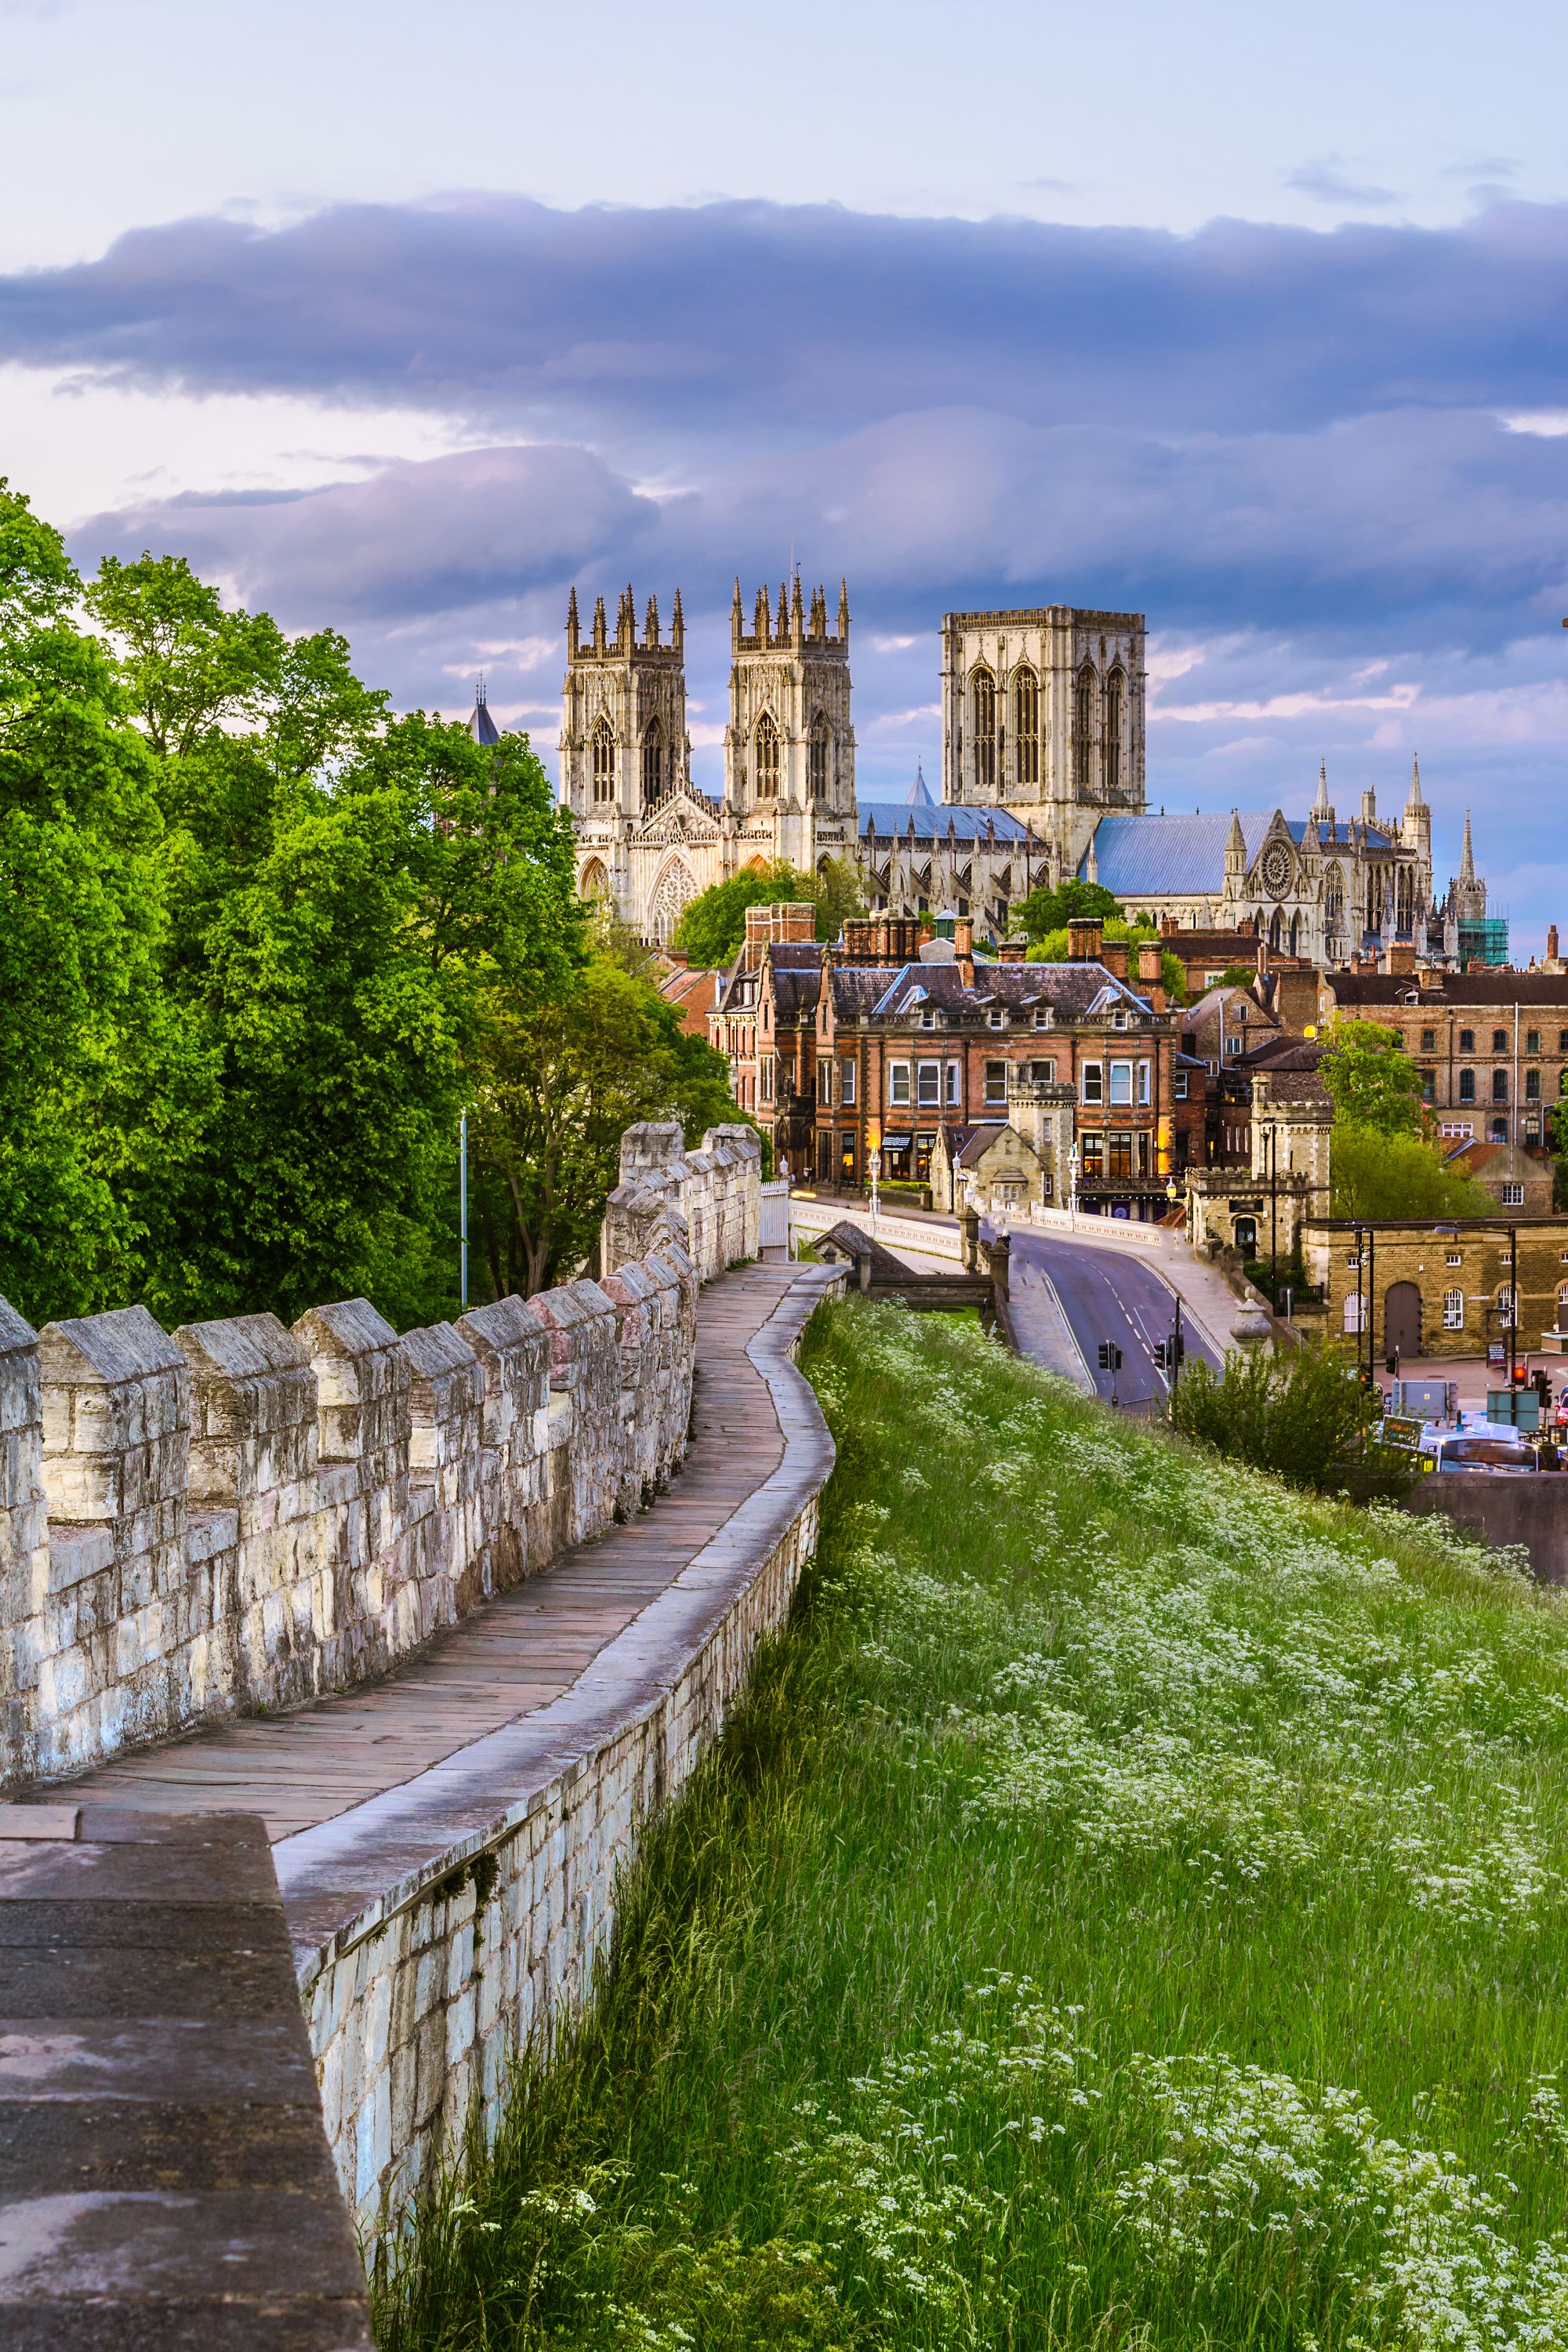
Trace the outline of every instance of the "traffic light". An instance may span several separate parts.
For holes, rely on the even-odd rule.
[[[1123,1355],[1121,1349],[1111,1342],[1103,1341],[1099,1344],[1099,1366],[1100,1370],[1112,1372],[1118,1371],[1122,1368]]]

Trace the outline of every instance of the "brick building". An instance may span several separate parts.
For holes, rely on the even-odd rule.
[[[753,909],[754,920],[710,1024],[712,1039],[731,1058],[736,1100],[766,1127],[795,1175],[858,1187],[868,1182],[870,1151],[879,1150],[883,1181],[928,1183],[942,1133],[1007,1122],[1010,1090],[1024,1084],[1073,1088],[1079,1205],[1143,1218],[1163,1209],[1174,1152],[1176,1016],[1165,1007],[1157,948],[1142,949],[1134,982],[1125,944],[1103,943],[1098,923],[1073,925],[1070,961],[1057,965],[974,959],[970,924],[958,922],[953,940],[921,939],[921,925],[904,918],[846,924],[843,942],[827,949],[797,935],[807,909]]]
[[[1547,1116],[1552,1104],[1568,1094],[1568,973],[1472,970],[1459,974],[1425,968],[1406,973],[1328,971],[1319,981],[1319,1026],[1326,1026],[1337,1017],[1373,1022],[1394,1030],[1423,1076],[1424,1095],[1442,1134],[1453,1139],[1522,1145],[1527,1150],[1552,1148]]]
[[[1518,1283],[1516,1348],[1520,1354],[1541,1349],[1542,1333],[1568,1324],[1568,1218],[1519,1216],[1448,1221],[1401,1220],[1359,1224],[1348,1220],[1308,1220],[1302,1234],[1309,1277],[1323,1287],[1329,1337],[1354,1339],[1371,1325],[1372,1352],[1380,1363],[1389,1356],[1478,1356],[1507,1341],[1514,1282]],[[1519,1248],[1517,1274],[1510,1255],[1515,1238]]]

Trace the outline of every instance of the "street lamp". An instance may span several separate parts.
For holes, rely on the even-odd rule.
[[[1069,1229],[1076,1232],[1076,1216],[1079,1168],[1079,1154],[1076,1141],[1070,1149],[1068,1158],[1069,1200]]]
[[[870,1183],[870,1211],[871,1229],[875,1232],[879,1211],[879,1190],[882,1161],[882,1157],[879,1149],[874,1147],[868,1156],[868,1169]]]

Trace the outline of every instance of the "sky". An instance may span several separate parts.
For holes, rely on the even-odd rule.
[[[1059,602],[1143,610],[1151,625],[1150,806],[1308,808],[1323,758],[1336,806],[1399,807],[1418,752],[1443,887],[1470,805],[1479,864],[1525,957],[1568,912],[1568,12],[1504,0],[1483,19],[1447,0],[1322,0],[1312,11],[1126,0],[1114,11],[998,0],[985,9],[846,0],[834,11],[472,2],[460,15],[403,0],[279,0],[249,12],[158,0],[0,0],[0,467],[67,535],[78,562],[166,548],[295,629],[336,625],[399,705],[466,710],[481,668],[497,718],[530,730],[553,775],[566,592],[684,598],[695,781],[719,786],[731,583],[848,578],[861,789],[898,793],[939,751],[937,631],[944,609]]]

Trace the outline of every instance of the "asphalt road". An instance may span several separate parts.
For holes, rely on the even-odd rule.
[[[1076,1243],[1070,1239],[1014,1227],[1011,1235],[1011,1307],[1020,1346],[1047,1363],[1060,1350],[1059,1327],[1042,1276],[1048,1278],[1099,1394],[1128,1405],[1164,1398],[1167,1376],[1153,1362],[1153,1344],[1169,1337],[1174,1325],[1175,1296],[1152,1265],[1131,1252]],[[1188,1365],[1202,1359],[1218,1366],[1219,1360],[1184,1311],[1183,1325]],[[1123,1362],[1118,1374],[1099,1370],[1098,1349],[1103,1340],[1121,1348]]]

